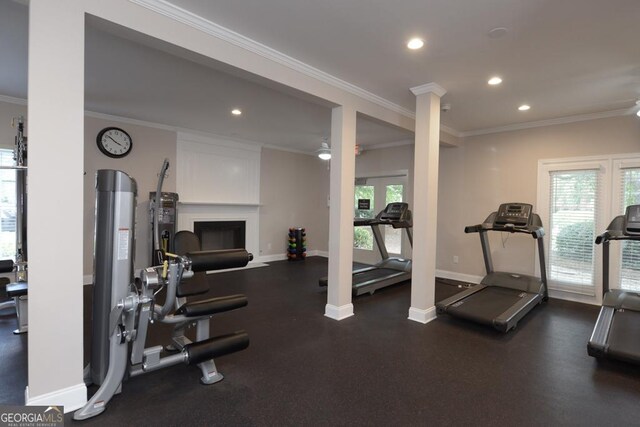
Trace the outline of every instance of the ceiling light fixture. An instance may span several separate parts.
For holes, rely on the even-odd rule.
[[[522,111],[526,111],[530,109],[531,107],[528,105],[526,104],[524,104],[520,106],[519,105],[518,110]]]
[[[504,27],[497,27],[492,29],[487,33],[487,34],[489,38],[496,39],[504,37],[507,33],[508,29]]]
[[[407,46],[409,49],[416,50],[421,48],[424,46],[424,42],[422,39],[418,38],[413,38],[408,41]]]
[[[491,85],[499,85],[501,82],[502,84],[502,79],[496,75],[488,80],[488,84]]]
[[[236,109],[231,110],[231,114],[238,116],[242,114],[242,111],[241,110],[236,108]]]
[[[331,158],[331,150],[328,144],[328,138],[324,137],[322,142],[321,144],[321,148],[317,150],[317,154],[320,159],[325,160],[330,160]]]
[[[640,109],[638,109],[638,111],[636,113],[637,116],[640,117]],[[640,100],[638,100],[637,102],[636,100],[636,105],[640,106]]]

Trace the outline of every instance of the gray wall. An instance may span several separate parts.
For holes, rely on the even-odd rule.
[[[545,159],[640,152],[640,120],[634,115],[544,127],[465,138],[461,146],[454,148],[442,148],[440,152],[437,259],[437,269],[478,276],[485,275],[478,235],[465,235],[464,226],[481,222],[503,202],[524,202],[533,204],[536,209],[538,160]],[[506,269],[510,271],[533,274],[535,254],[533,239],[510,238],[503,244],[499,233],[492,233],[491,240],[494,265],[497,270]],[[459,264],[453,264],[453,255],[459,256]]]
[[[263,148],[261,156],[260,201],[260,256],[283,254],[286,250],[288,228],[298,226],[305,227],[307,234],[307,250],[328,251],[329,212],[327,201],[329,190],[329,176],[328,163],[313,156]]]
[[[138,184],[138,205],[136,223],[136,268],[142,268],[148,265],[149,226],[148,221],[148,193],[155,190],[158,172],[164,158],[168,157],[174,169],[176,164],[176,132],[88,117],[85,122],[85,160],[84,259],[84,275],[91,275],[93,268],[93,238],[95,193],[94,189],[95,171],[102,168],[122,170],[134,177]],[[309,250],[327,251],[328,245],[328,215],[327,200],[329,180],[326,162],[320,161],[317,157],[264,148],[261,157],[260,212],[260,255],[283,255],[286,250],[286,232],[289,226],[303,226],[307,228]],[[122,159],[112,159],[102,154],[97,148],[96,137],[99,131],[108,125],[125,129],[132,137],[134,147],[130,155]],[[175,170],[170,168],[164,187],[164,191],[176,191]]]
[[[484,274],[480,248],[476,236],[463,234],[464,226],[482,221],[486,215],[504,201],[521,201],[536,204],[537,178],[537,162],[541,159],[640,152],[640,120],[635,116],[626,116],[464,138],[459,147],[441,147],[440,156],[437,269],[451,272],[480,276]],[[328,213],[329,171],[326,163],[311,156],[263,148],[261,162],[260,256],[284,254],[286,244],[286,229],[291,226],[306,226],[308,233],[308,246],[310,250],[326,251],[328,247]],[[137,232],[136,265],[141,267],[147,264],[148,217],[146,201],[148,192],[154,190],[158,169],[166,156],[175,164],[176,136],[174,132],[87,117],[85,122],[84,233],[84,275],[90,275],[92,271],[94,188],[95,171],[100,168],[120,169],[135,177],[139,186],[139,203],[137,217]],[[413,145],[366,151],[356,159],[356,175],[403,169],[409,169],[409,185],[412,185]],[[495,268],[503,268],[507,259],[510,266],[516,265],[519,272],[532,273],[534,268],[534,245],[519,239],[509,239],[503,249],[499,236],[494,236],[493,243]],[[127,158],[117,160],[106,157],[98,151],[95,139],[101,128],[114,125],[127,130],[133,138],[135,148]],[[0,102],[0,146],[12,149],[15,130],[9,125],[12,117],[26,114],[26,106]],[[167,191],[175,191],[175,173],[170,173],[164,185]],[[458,265],[451,262],[454,255],[459,257]]]
[[[169,158],[170,166],[168,177],[164,181],[163,191],[175,191],[176,186],[175,171],[176,159],[176,133],[169,131],[143,126],[134,125],[94,118],[86,117],[85,122],[84,230],[84,275],[91,275],[93,270],[93,242],[95,195],[95,179],[96,171],[100,169],[114,169],[124,171],[136,180],[138,187],[138,205],[136,213],[136,256],[135,260],[136,268],[148,267],[149,259],[148,241],[149,235],[148,197],[149,191],[155,191],[158,177],[158,173],[164,158]],[[96,142],[97,135],[104,127],[113,126],[121,128],[129,133],[132,138],[133,149],[129,155],[120,159],[114,159],[106,156],[99,151]]]

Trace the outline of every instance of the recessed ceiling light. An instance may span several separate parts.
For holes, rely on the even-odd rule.
[[[501,82],[502,84],[502,79],[496,75],[488,80],[488,84],[491,85],[499,85]]]
[[[236,109],[231,110],[231,113],[234,115],[238,116],[242,114],[242,111],[241,110],[236,108]]]
[[[520,106],[519,105],[518,110],[522,111],[526,111],[530,109],[531,107],[528,105],[526,104],[524,104]]]
[[[639,118],[640,116],[640,109],[639,109],[636,114]],[[639,105],[640,107],[640,100],[638,100],[637,102],[636,100],[636,105]]]
[[[412,39],[408,41],[407,46],[410,49],[414,50],[422,48],[424,46],[424,42],[422,39],[418,38],[412,38]]]

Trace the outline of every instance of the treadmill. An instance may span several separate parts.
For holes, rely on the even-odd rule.
[[[373,219],[358,218],[354,219],[354,226],[371,226],[382,260],[374,265],[359,269],[353,270],[352,289],[353,295],[357,296],[366,293],[372,294],[378,289],[412,279],[411,278],[411,259],[407,259],[389,256],[381,231],[380,226],[391,226],[396,229],[404,229],[411,245],[413,241],[412,230],[412,215],[407,203],[390,203]],[[324,277],[319,280],[319,286],[327,286],[328,279]]]
[[[603,245],[603,288],[604,296],[602,306],[593,331],[587,346],[588,355],[598,358],[609,358],[634,363],[640,363],[640,293],[621,289],[609,289],[609,266],[610,240],[627,240],[640,241],[640,205],[627,206],[625,215],[620,215],[612,221],[605,232],[596,238],[595,243]]]
[[[465,233],[479,233],[487,275],[482,279],[481,283],[436,304],[437,314],[447,314],[493,327],[497,330],[505,333],[516,327],[518,322],[537,305],[548,299],[546,271],[543,239],[544,230],[539,216],[532,211],[532,205],[523,203],[505,203],[500,205],[498,211],[491,213],[482,224],[465,227]],[[494,271],[487,231],[493,231],[530,234],[537,242],[540,265],[541,277],[505,272]]]

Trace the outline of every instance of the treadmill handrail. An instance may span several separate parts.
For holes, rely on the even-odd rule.
[[[615,217],[608,226],[605,232],[597,236],[595,240],[595,244],[601,244],[605,242],[616,240],[631,240],[640,241],[640,235],[630,235],[624,233],[625,221],[625,215],[620,215]]]
[[[595,240],[595,244],[601,244],[605,242],[619,240],[629,240],[640,241],[640,236],[634,236],[626,235],[620,232],[608,230],[601,234],[597,236]]]
[[[515,233],[520,233],[529,234],[535,239],[542,238],[545,234],[544,228],[540,226],[521,227],[509,226],[496,226],[492,223],[485,223],[481,224],[467,226],[465,228],[465,233],[470,233],[488,231],[497,231]]]
[[[354,226],[369,226],[379,224],[379,220],[375,218],[354,218]]]

